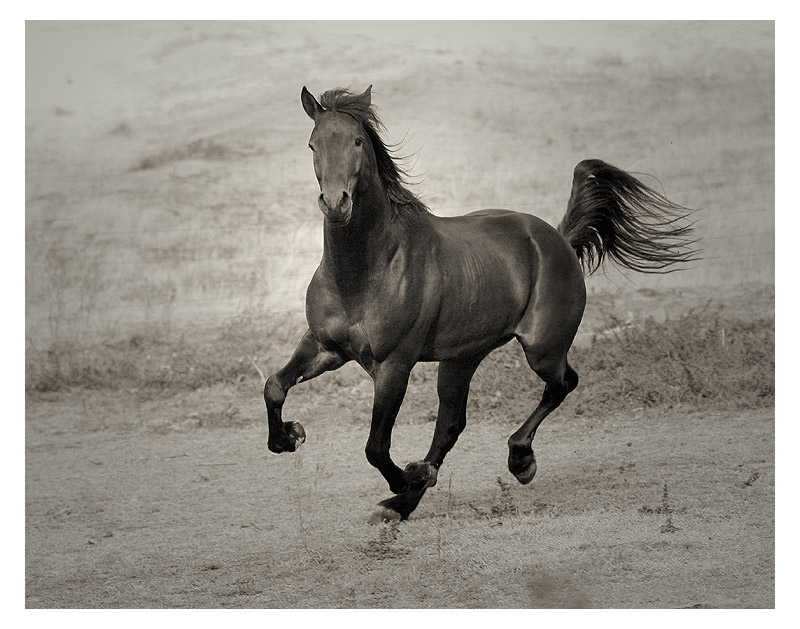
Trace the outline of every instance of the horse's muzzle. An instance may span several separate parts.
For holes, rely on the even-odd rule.
[[[320,209],[331,224],[338,226],[343,226],[348,224],[352,216],[352,212],[353,206],[352,197],[347,191],[343,191],[337,196],[323,193],[319,195],[318,202]]]

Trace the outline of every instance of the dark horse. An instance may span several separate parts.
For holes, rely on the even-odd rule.
[[[537,469],[531,442],[539,425],[578,384],[578,376],[566,359],[583,314],[586,298],[584,275],[598,269],[606,256],[635,271],[660,272],[692,259],[690,228],[685,222],[686,212],[623,171],[596,159],[578,163],[566,212],[557,230],[535,216],[504,210],[484,210],[453,218],[436,217],[403,184],[403,173],[393,153],[378,136],[382,126],[371,105],[371,87],[358,96],[340,88],[322,94],[319,102],[303,87],[301,103],[315,124],[309,143],[321,192],[317,200],[324,217],[324,247],[321,261],[307,289],[306,303],[308,329],[286,366],[268,378],[264,391],[269,423],[268,448],[273,452],[294,451],[306,438],[300,423],[282,420],[282,407],[290,387],[355,360],[374,380],[374,401],[365,457],[386,479],[394,496],[381,502],[369,522],[406,519],[417,506],[427,488],[435,485],[439,468],[465,427],[469,383],[478,366],[489,353],[514,337],[521,343],[529,366],[546,383],[541,401],[509,441],[508,469],[523,485],[532,481]],[[410,371],[418,361],[438,361],[438,413],[431,446],[423,460],[399,468],[390,457],[392,429],[406,391]]]

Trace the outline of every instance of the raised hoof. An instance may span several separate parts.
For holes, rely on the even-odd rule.
[[[306,434],[304,429],[299,422],[290,422],[284,426],[289,439],[293,440],[296,449],[300,445],[304,443],[306,439]]]
[[[409,488],[417,490],[432,487],[436,485],[438,475],[438,471],[431,463],[424,461],[414,462],[408,464],[405,469],[405,475],[408,481]]]
[[[283,434],[280,439],[274,441],[268,440],[268,449],[272,452],[276,453],[289,452],[295,452],[299,446],[305,442],[306,438],[306,434],[301,424],[297,422],[285,422],[283,426]]]
[[[375,525],[400,521],[402,518],[401,514],[388,507],[379,504],[368,520],[369,525]]]
[[[536,473],[537,469],[537,465],[535,459],[527,469],[519,473],[514,475],[520,484],[526,485],[532,481]]]

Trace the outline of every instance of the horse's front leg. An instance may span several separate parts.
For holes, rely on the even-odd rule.
[[[268,417],[268,449],[276,453],[287,451],[294,452],[305,440],[305,432],[300,422],[283,422],[282,417],[282,409],[288,390],[293,386],[303,381],[311,379],[325,372],[339,368],[348,361],[346,357],[336,352],[325,349],[309,330],[305,334],[288,363],[280,370],[267,379],[264,389],[264,396]]]
[[[466,410],[470,381],[483,356],[479,356],[475,358],[451,361],[442,361],[439,365],[437,390],[439,398],[439,406],[432,444],[428,453],[422,461],[407,464],[405,474],[410,486],[409,490],[380,502],[369,521],[373,524],[407,519],[419,504],[426,490],[436,484],[438,471],[446,455],[453,447],[466,425]]]
[[[411,367],[386,361],[376,366],[372,374],[374,381],[374,397],[371,427],[365,451],[368,462],[378,469],[388,483],[391,491],[397,494],[404,492],[409,488],[407,476],[391,459],[390,452],[392,430],[406,391]]]

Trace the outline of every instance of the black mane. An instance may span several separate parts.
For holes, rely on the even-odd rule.
[[[417,196],[403,185],[408,174],[399,163],[403,158],[396,155],[397,145],[387,145],[381,138],[379,132],[386,130],[371,104],[365,106],[363,101],[346,89],[338,88],[324,92],[320,98],[320,104],[327,110],[345,113],[353,117],[362,125],[370,140],[376,157],[378,174],[386,190],[395,218],[429,212],[427,206],[419,200]]]

